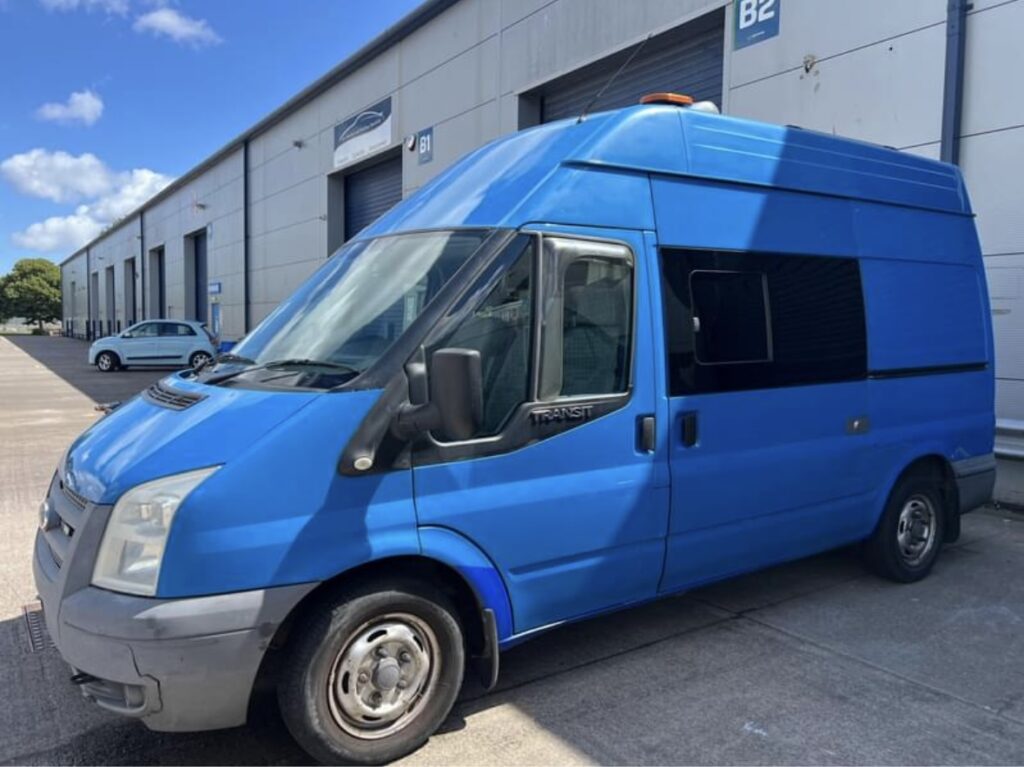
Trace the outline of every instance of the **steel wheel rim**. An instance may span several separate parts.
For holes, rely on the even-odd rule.
[[[327,682],[326,693],[331,715],[337,725],[347,733],[361,739],[374,740],[387,737],[406,727],[420,714],[436,688],[441,668],[440,650],[435,633],[425,621],[411,614],[397,613],[382,616],[367,622],[354,631],[334,660]]]
[[[936,544],[936,510],[931,499],[921,494],[916,494],[907,499],[900,513],[897,526],[897,541],[901,558],[908,566],[918,566],[930,553]]]

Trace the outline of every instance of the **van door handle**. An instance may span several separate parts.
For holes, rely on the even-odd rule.
[[[654,415],[646,415],[638,417],[638,449],[642,452],[651,453],[655,452],[656,446],[656,420]]]
[[[697,411],[686,411],[682,413],[682,443],[684,447],[693,447],[698,442],[698,415]]]

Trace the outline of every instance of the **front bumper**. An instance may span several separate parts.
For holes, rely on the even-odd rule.
[[[119,594],[94,587],[87,583],[110,508],[87,504],[76,514],[55,478],[48,498],[71,530],[66,546],[59,541],[66,529],[36,533],[34,573],[49,633],[63,658],[73,667],[83,693],[99,705],[116,713],[139,718],[153,730],[174,731],[204,730],[236,726],[245,723],[251,691],[263,656],[279,625],[315,583],[186,599],[156,599]]]

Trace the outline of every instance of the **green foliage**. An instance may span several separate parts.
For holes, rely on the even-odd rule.
[[[36,323],[40,329],[44,323],[59,320],[61,316],[61,279],[59,266],[46,259],[36,258],[18,260],[11,272],[0,279],[0,317],[23,317],[27,324]]]

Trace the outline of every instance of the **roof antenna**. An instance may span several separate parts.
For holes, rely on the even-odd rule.
[[[618,69],[605,83],[602,87],[585,106],[577,120],[577,124],[581,123],[595,103],[597,102],[607,89],[625,70],[654,34],[650,33],[637,45],[629,56]]]

